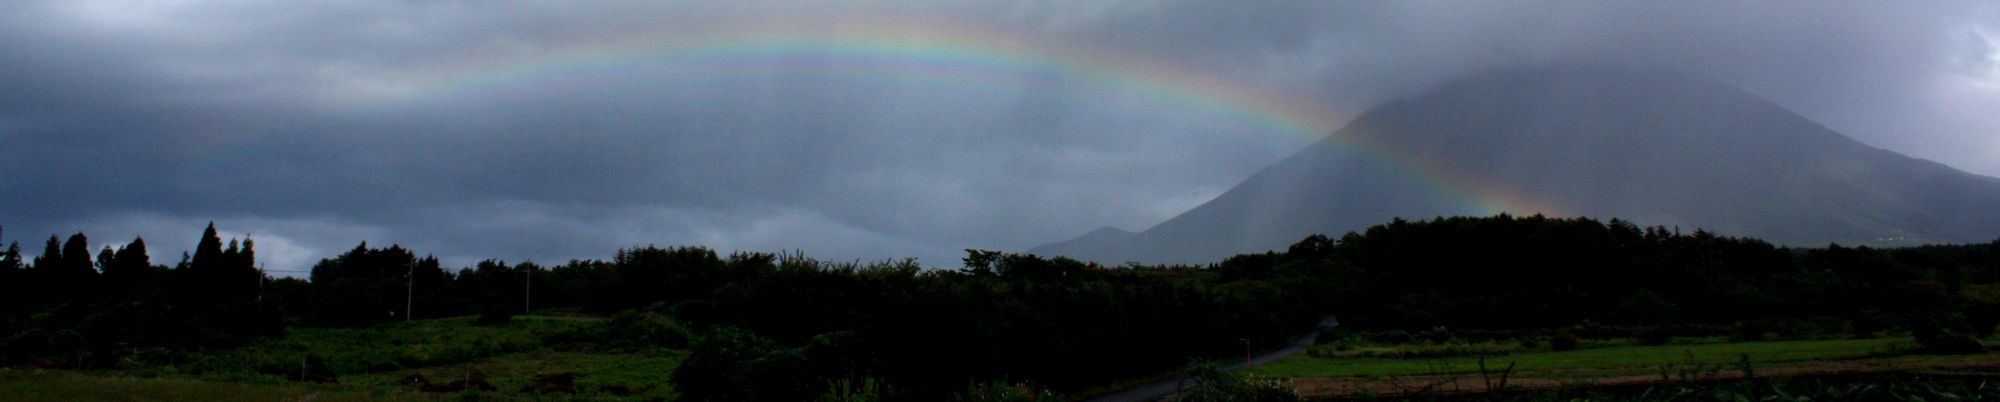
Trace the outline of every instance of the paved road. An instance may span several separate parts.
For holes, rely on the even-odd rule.
[[[1088,399],[1086,402],[1148,402],[1161,400],[1177,391],[1184,376],[1176,376],[1171,378]],[[1311,345],[1319,333],[1329,330],[1339,324],[1334,317],[1329,316],[1321,321],[1316,330],[1309,332],[1283,348],[1252,358],[1250,364],[1261,365],[1298,352]],[[1233,369],[1245,368],[1243,363],[1237,363],[1229,366]]]

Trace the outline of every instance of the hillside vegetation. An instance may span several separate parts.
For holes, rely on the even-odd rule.
[[[534,376],[568,371],[496,373],[504,363],[537,356],[661,358],[624,376],[602,371],[568,380],[628,392],[657,392],[685,400],[800,400],[824,396],[924,400],[1015,390],[1074,394],[1107,384],[1173,373],[1192,359],[1240,357],[1245,346],[1272,350],[1310,329],[1324,315],[1338,316],[1344,332],[1328,339],[1555,344],[1614,338],[1722,337],[1733,340],[1846,337],[1894,332],[1912,334],[1923,353],[1977,352],[2000,318],[2000,243],[1885,249],[1836,246],[1796,249],[1710,233],[1591,220],[1501,216],[1391,222],[1337,237],[1311,236],[1280,252],[1241,255],[1204,266],[1102,266],[1061,258],[972,250],[957,269],[924,269],[907,260],[861,264],[822,261],[796,255],[737,253],[725,256],[702,247],[631,247],[606,260],[581,260],[553,266],[488,261],[454,272],[401,247],[355,249],[320,262],[306,279],[273,278],[255,270],[252,242],[223,242],[210,231],[194,255],[173,267],[148,264],[140,241],[90,257],[82,234],[28,264],[15,253],[0,255],[0,285],[6,286],[4,362],[8,365],[118,373],[304,383],[395,384],[394,378],[420,373],[437,383],[485,370],[500,393],[537,393]],[[529,304],[540,313],[516,318]]]

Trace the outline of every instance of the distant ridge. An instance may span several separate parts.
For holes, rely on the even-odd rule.
[[[2000,180],[1868,146],[1724,83],[1679,73],[1604,67],[1566,67],[1489,73],[1464,79],[1412,98],[1386,104],[1360,116],[1337,133],[1260,172],[1201,206],[1135,234],[1105,227],[1072,240],[1035,247],[1030,253],[1116,263],[1206,263],[1239,253],[1280,249],[1312,233],[1336,235],[1398,218],[1416,219],[1501,212],[1626,219],[1642,225],[1675,225],[1793,245],[1855,244],[1882,245],[1986,242],[2000,235]]]

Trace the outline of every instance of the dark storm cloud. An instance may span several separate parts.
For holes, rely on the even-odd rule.
[[[167,263],[211,219],[232,235],[253,234],[272,269],[294,270],[361,242],[407,244],[462,264],[484,257],[549,261],[607,257],[617,246],[703,244],[725,249],[796,250],[839,259],[919,257],[930,266],[952,266],[962,247],[1021,249],[1107,225],[1139,230],[1204,201],[1308,140],[1055,71],[1018,72],[1054,84],[1027,88],[949,86],[807,74],[688,75],[668,65],[637,63],[578,82],[508,84],[482,92],[436,96],[412,89],[411,81],[455,60],[533,55],[594,38],[677,27],[697,29],[770,14],[924,16],[995,27],[1028,42],[1116,50],[1153,63],[1303,97],[1341,121],[1372,105],[1481,70],[1568,63],[1657,65],[1712,74],[1871,144],[1987,175],[2000,174],[1999,56],[2000,10],[1977,2],[1837,5],[1800,2],[1260,2],[1252,6],[1228,2],[804,3],[332,2],[326,3],[29,1],[0,4],[0,219],[9,242],[82,229],[100,241],[144,234]]]

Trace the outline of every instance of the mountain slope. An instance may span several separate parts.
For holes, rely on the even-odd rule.
[[[1208,263],[1233,254],[1278,249],[1313,233],[1338,234],[1401,217],[1411,219],[1500,212],[1622,218],[1639,224],[1705,228],[1728,235],[1756,237],[1782,244],[1900,244],[1989,241],[2000,235],[2000,180],[1866,146],[1783,108],[1718,82],[1675,73],[1603,68],[1570,68],[1494,73],[1461,80],[1424,95],[1377,107],[1323,141],[1255,174],[1216,199],[1140,233],[1119,236],[1095,235],[1033,248],[1030,253],[1068,256],[1102,262]]]

